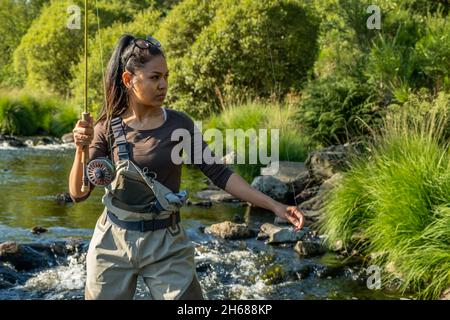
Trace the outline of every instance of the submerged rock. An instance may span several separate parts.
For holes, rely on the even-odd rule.
[[[0,289],[3,289],[15,286],[16,285],[23,284],[26,280],[26,276],[18,272],[7,266],[1,266],[0,264]]]
[[[206,228],[205,229],[205,233],[211,234],[221,238],[229,240],[242,239],[248,238],[255,237],[256,233],[245,224],[240,224],[234,223],[230,221],[225,221],[225,222],[214,224]]]
[[[61,192],[63,193],[58,193],[56,196],[56,201],[58,204],[63,205],[67,203],[72,203],[73,201],[69,193],[67,192]]]
[[[305,257],[313,257],[321,255],[327,252],[327,250],[320,238],[313,238],[311,239],[307,238],[302,241],[298,241],[295,246],[294,249],[300,256]]]

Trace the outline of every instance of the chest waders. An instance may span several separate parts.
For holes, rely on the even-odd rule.
[[[132,299],[136,288],[137,276],[141,275],[153,298],[158,299],[177,299],[187,294],[194,299],[201,299],[202,296],[195,269],[194,256],[195,250],[181,225],[179,209],[185,202],[187,191],[175,193],[156,180],[156,174],[140,168],[130,160],[129,150],[121,118],[114,118],[111,123],[118,154],[118,160],[115,165],[111,183],[105,186],[105,194],[102,199],[105,208],[96,225],[86,258],[87,274],[85,295],[87,299]]]
[[[111,127],[113,132],[118,153],[118,162],[116,163],[115,176],[111,183],[105,186],[105,194],[102,201],[106,208],[108,217],[112,222],[125,229],[145,232],[170,227],[171,232],[176,232],[174,229],[180,221],[179,208],[185,204],[187,194],[187,190],[175,193],[158,181],[156,173],[149,171],[146,167],[142,170],[130,160],[129,147],[126,140],[121,118],[119,117],[112,120]]]

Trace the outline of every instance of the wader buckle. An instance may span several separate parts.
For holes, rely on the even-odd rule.
[[[175,236],[179,234],[180,232],[180,230],[177,219],[177,212],[172,212],[170,216],[171,224],[168,229],[169,233],[173,236]]]

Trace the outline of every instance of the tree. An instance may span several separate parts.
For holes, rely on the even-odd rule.
[[[0,21],[2,22],[0,25],[0,83],[7,85],[11,85],[18,84],[12,66],[12,56],[15,49],[20,43],[21,38],[26,32],[34,19],[38,16],[42,6],[49,2],[49,0],[36,0],[32,1],[24,0],[18,0],[14,1],[10,0],[0,0]]]

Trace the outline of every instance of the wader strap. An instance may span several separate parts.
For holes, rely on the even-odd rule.
[[[147,232],[148,231],[153,231],[170,227],[174,227],[175,224],[180,222],[180,215],[179,211],[172,213],[168,218],[162,219],[158,219],[135,221],[127,221],[121,220],[111,212],[108,209],[107,214],[108,219],[110,219],[112,223],[124,229],[135,231]]]
[[[117,117],[111,120],[111,126],[115,140],[115,145],[117,146],[118,152],[118,156],[119,160],[129,160],[129,153],[128,144],[125,137],[125,132],[122,123],[122,119],[121,117]]]

